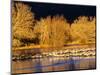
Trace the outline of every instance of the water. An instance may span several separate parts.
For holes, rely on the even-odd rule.
[[[38,59],[40,58],[36,59],[33,59],[21,61],[17,60],[19,61],[12,61],[12,73],[32,73],[45,72],[60,71],[65,71],[66,70],[67,71],[72,70],[70,71],[74,70],[78,70],[91,69],[95,69],[96,67],[95,58],[87,58],[73,57],[65,58],[67,57],[44,57],[46,58],[42,58]]]

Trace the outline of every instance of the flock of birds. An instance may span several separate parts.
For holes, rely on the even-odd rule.
[[[71,57],[69,56],[76,57],[95,57],[96,50],[94,49],[96,48],[84,48],[76,49],[78,48],[74,49],[70,49],[58,50],[51,52],[44,52],[41,54],[35,54],[37,55],[33,56],[33,58],[36,57],[49,57],[47,56],[56,57]]]
[[[12,60],[20,60],[33,59],[41,58],[50,57],[64,57],[68,58],[71,57],[76,58],[74,57],[78,58],[76,57],[83,58],[95,58],[96,54],[96,50],[94,46],[93,48],[68,48],[70,49],[67,48],[63,49],[55,50],[51,52],[43,52],[39,54],[40,53],[38,53],[34,55],[30,55],[26,56],[22,54],[23,55],[17,56],[13,56]]]

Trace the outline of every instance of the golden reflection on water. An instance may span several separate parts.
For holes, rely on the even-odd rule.
[[[66,57],[55,57],[57,58],[53,57],[51,58],[49,57],[46,58],[36,59],[21,61],[13,61],[12,64],[12,73],[28,73],[43,72],[47,72],[56,71],[75,70],[90,69],[95,69],[96,67],[95,58],[90,58],[89,60],[89,58],[87,59],[77,58],[78,59],[72,58],[67,59],[69,58],[66,59]],[[69,61],[71,62],[75,62],[73,63],[68,63]]]

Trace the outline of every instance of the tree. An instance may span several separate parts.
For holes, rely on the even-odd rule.
[[[58,16],[55,16],[51,18],[51,16],[49,16],[46,18],[41,18],[41,20],[37,22],[37,25],[36,23],[35,27],[36,35],[37,33],[40,40],[40,44],[42,45],[57,46],[63,46],[65,44],[66,38],[68,41],[69,35],[69,25],[65,18],[62,16],[56,15]]]
[[[95,18],[91,17],[82,16],[80,17],[76,20],[74,22],[71,26],[71,37],[73,41],[73,43],[80,43],[78,44],[83,43],[85,43],[83,44],[88,43],[95,43],[95,28],[96,30],[95,25]]]
[[[41,20],[37,22],[37,24],[35,26],[35,32],[38,37],[40,41],[40,44],[42,45],[46,44],[44,45],[48,45],[50,42],[49,43],[50,40],[49,35],[50,35],[49,31],[50,33],[49,28],[51,24],[51,17],[49,16],[46,18],[41,18]]]
[[[18,3],[13,3],[12,6],[12,39],[13,39],[12,44],[16,44],[13,42],[15,40],[21,41],[19,42],[21,43],[23,39],[27,39],[30,40],[34,38],[35,36],[33,32],[34,28],[34,21],[35,23],[34,15],[31,11],[31,8],[27,5],[23,3],[20,3],[16,2]],[[22,44],[18,45],[14,45],[16,46],[20,46]]]

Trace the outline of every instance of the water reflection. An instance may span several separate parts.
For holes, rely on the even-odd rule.
[[[84,69],[95,69],[96,65],[95,67],[95,58],[87,58],[73,57],[65,58],[67,57],[44,57],[46,58],[37,59],[33,59],[21,61],[17,60],[19,61],[13,61],[12,64],[12,72],[15,73],[30,73],[41,72],[56,71],[71,70],[77,70],[81,69],[79,70]]]

